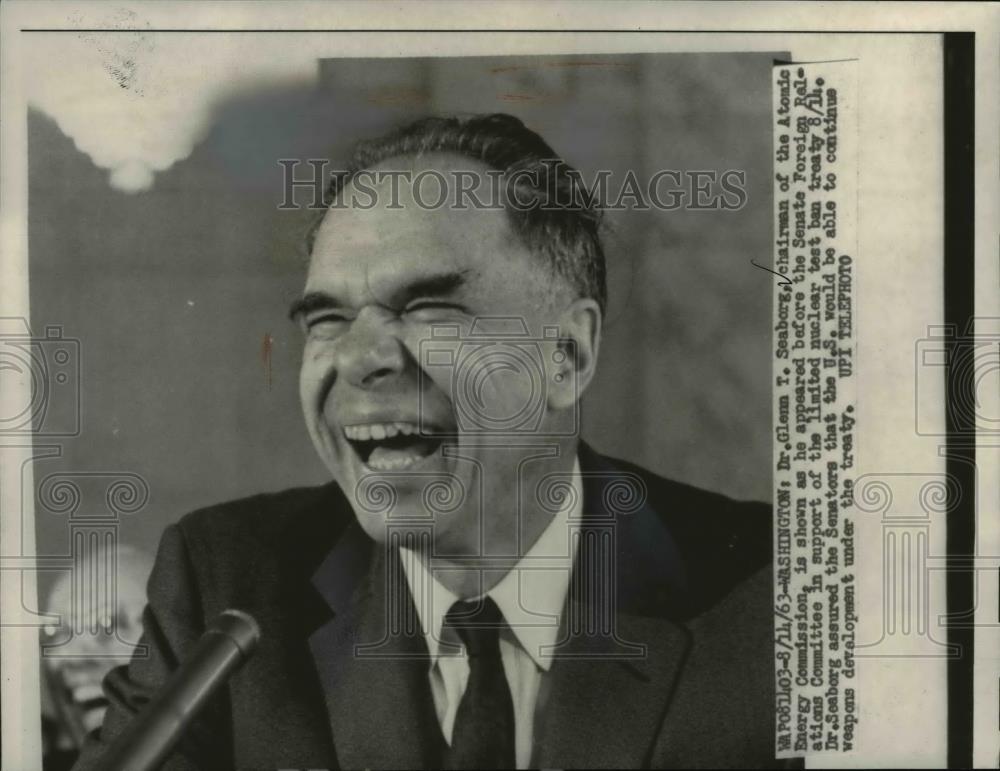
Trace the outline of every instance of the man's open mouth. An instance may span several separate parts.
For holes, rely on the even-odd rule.
[[[444,433],[412,422],[390,422],[388,423],[369,423],[344,426],[343,431],[344,435],[365,466],[375,471],[389,471],[409,468],[435,453],[444,442]]]

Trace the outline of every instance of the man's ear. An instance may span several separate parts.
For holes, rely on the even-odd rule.
[[[548,396],[549,408],[557,410],[572,407],[581,396],[591,381],[596,370],[602,331],[602,315],[598,303],[590,298],[576,298],[564,311],[559,320],[559,340],[550,365]]]

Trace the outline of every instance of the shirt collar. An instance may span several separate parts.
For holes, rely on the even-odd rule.
[[[565,502],[531,548],[518,562],[487,594],[498,606],[519,644],[542,670],[549,670],[553,657],[551,649],[556,643],[560,618],[568,589],[575,554],[571,530],[572,523],[580,521],[583,505],[583,492],[578,458],[572,473],[572,494],[566,495]],[[400,557],[431,659],[431,666],[435,665],[439,657],[453,652],[451,646],[441,641],[441,632],[445,615],[459,597],[441,584],[416,553],[400,547]]]

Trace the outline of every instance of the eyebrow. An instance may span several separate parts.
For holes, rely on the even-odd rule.
[[[456,270],[418,277],[395,290],[389,299],[388,306],[396,308],[403,307],[414,299],[422,297],[444,298],[453,294],[465,284],[471,269]],[[346,306],[338,298],[324,291],[310,291],[292,303],[288,315],[292,321],[316,311]]]

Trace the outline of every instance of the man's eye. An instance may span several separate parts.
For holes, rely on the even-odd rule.
[[[464,311],[463,307],[454,303],[426,300],[414,302],[406,306],[403,313],[423,316],[453,313],[460,313]]]
[[[348,322],[347,317],[341,314],[328,312],[305,319],[305,328],[310,331],[335,327]]]

